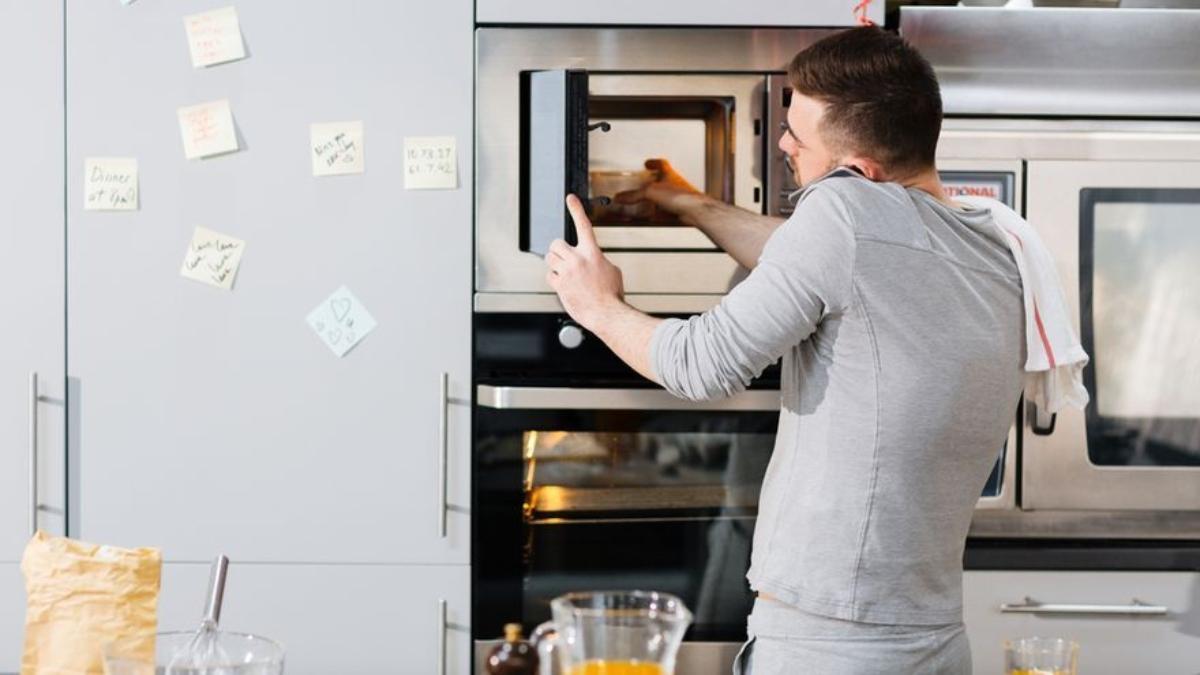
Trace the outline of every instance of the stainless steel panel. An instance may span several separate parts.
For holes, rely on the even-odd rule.
[[[698,91],[738,92],[735,135],[738,157],[735,172],[735,203],[754,208],[752,176],[762,176],[762,146],[754,133],[754,111],[761,118],[763,76],[750,74],[782,70],[794,53],[833,31],[823,30],[732,29],[541,29],[485,28],[476,31],[476,288],[480,291],[548,293],[544,278],[544,264],[538,256],[519,251],[519,71],[554,68],[583,68],[595,73],[593,92],[676,94]],[[741,277],[738,265],[723,252],[647,253],[619,252],[609,256],[624,272],[625,288],[632,293],[724,293]],[[607,76],[635,70],[644,76],[608,80],[624,90],[605,89]],[[669,73],[677,74],[670,77],[652,77]]]
[[[565,313],[558,296],[552,293],[476,293],[473,311],[481,313]],[[724,295],[682,294],[626,294],[625,302],[644,312],[662,314],[692,314],[701,313],[717,305],[723,299]]]
[[[698,228],[670,226],[665,227],[651,226],[606,226],[594,228],[595,238],[601,249],[643,249],[664,248],[694,250],[716,250],[716,245]]]
[[[1153,511],[1149,510],[1129,511],[1105,510],[990,510],[975,512],[968,536],[986,538],[1078,539],[1100,538],[1193,540],[1200,539],[1200,511]]]
[[[945,160],[1000,160],[1004,161],[1063,160],[1200,161],[1200,122],[1184,121],[1043,120],[1035,119],[968,119],[951,117],[944,120],[938,148],[938,162],[941,167]]]
[[[679,398],[662,389],[590,389],[539,387],[498,387],[480,384],[477,388],[477,401],[479,406],[497,409],[532,410],[592,409],[597,410],[710,410],[733,411],[778,411],[781,404],[779,390],[749,390],[725,399],[706,401],[690,401]]]
[[[1032,433],[1027,419],[1023,437],[1022,507],[1028,509],[1178,510],[1200,510],[1200,467],[1121,467],[1092,465],[1088,455],[1084,411],[1068,408],[1058,413],[1056,430],[1048,437]],[[1027,217],[1054,255],[1077,336],[1080,329],[1079,192],[1086,187],[1200,188],[1200,163],[1108,162],[1030,162],[1028,168]]]
[[[946,114],[1172,117],[1200,117],[1200,39],[1200,10],[1121,10],[1074,8],[1043,8],[1031,9],[928,7],[901,7],[900,32],[931,61],[939,77]]]

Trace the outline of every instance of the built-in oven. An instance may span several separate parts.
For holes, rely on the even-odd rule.
[[[686,637],[683,659],[695,658],[696,649],[717,649],[716,659],[728,659],[745,636],[745,622],[753,601],[746,579],[761,482],[771,455],[780,408],[778,366],[771,366],[749,389],[729,399],[698,403],[679,399],[654,386],[620,362],[600,340],[571,322],[561,311],[505,311],[495,307],[475,315],[475,385],[473,470],[472,629],[480,649],[499,635],[504,622],[521,622],[528,631],[549,618],[549,600],[568,591],[641,588],[669,592],[681,597],[696,617]],[[1011,507],[1014,493],[1015,435],[1009,435],[978,503],[980,511]]]
[[[1047,245],[1061,279],[1074,328],[1091,360],[1082,375],[1091,400],[1084,410],[1068,408],[1051,415],[1026,401],[1021,431],[1018,509],[976,515],[973,536],[1011,538],[1064,538],[1102,540],[1200,540],[1200,350],[1196,349],[1200,322],[1200,122],[1124,120],[947,119],[941,140],[939,164],[1005,162],[1024,167],[1024,214]]]
[[[1083,378],[1093,402],[1083,411],[1070,409],[1030,424],[1025,431],[1026,470],[1023,505],[1032,509],[1065,509],[1200,510],[1200,156],[1194,161],[1030,161],[1029,214],[1054,252],[1083,345],[1092,358]],[[1200,150],[1200,131],[1172,141]]]

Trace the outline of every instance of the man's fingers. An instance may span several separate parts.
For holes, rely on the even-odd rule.
[[[643,200],[646,199],[646,189],[636,189],[617,193],[613,198],[614,202],[621,204],[634,204]]]
[[[572,247],[563,240],[557,239],[552,241],[548,248],[548,252],[550,255],[554,255],[565,260],[576,255],[576,253]]]
[[[582,203],[576,195],[570,193],[566,199],[567,206],[575,225],[578,237],[579,248],[589,251],[597,248],[590,220],[587,215]]]

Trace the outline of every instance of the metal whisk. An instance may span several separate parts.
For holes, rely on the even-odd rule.
[[[165,675],[218,675],[226,667],[233,665],[231,659],[220,646],[218,627],[229,560],[225,555],[219,555],[213,562],[203,617],[199,628],[190,642],[176,651],[165,669]]]

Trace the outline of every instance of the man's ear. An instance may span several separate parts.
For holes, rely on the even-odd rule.
[[[873,181],[886,181],[888,178],[880,163],[868,157],[854,155],[843,158],[838,165],[850,167],[854,169],[867,178]]]

